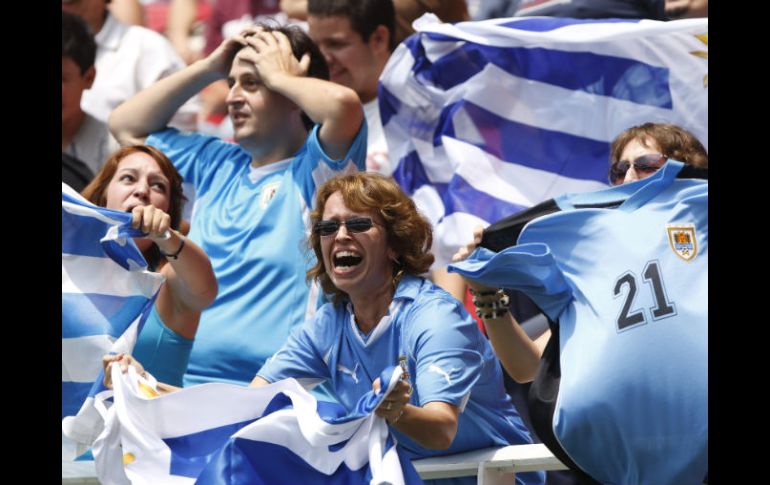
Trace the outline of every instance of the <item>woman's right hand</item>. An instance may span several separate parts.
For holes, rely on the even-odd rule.
[[[481,242],[484,228],[481,226],[476,226],[473,231],[473,239],[464,246],[459,249],[452,257],[452,262],[457,262],[465,260],[476,248]]]
[[[121,353],[119,354],[103,356],[104,384],[107,388],[112,389],[111,370],[113,364],[119,365],[121,372],[126,373],[128,370],[129,366],[133,366],[139,375],[144,376],[146,375],[142,365],[130,355]]]
[[[475,249],[481,243],[484,229],[483,226],[476,226],[473,231],[473,239],[455,253],[452,258],[452,262],[459,262],[465,260]],[[469,287],[476,291],[483,292],[497,289],[482,284],[476,281],[463,276],[464,281],[465,280]]]

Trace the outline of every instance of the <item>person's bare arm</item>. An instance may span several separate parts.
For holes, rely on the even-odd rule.
[[[190,35],[197,16],[197,8],[198,0],[171,0],[169,5],[166,29],[166,36],[169,40],[176,51],[185,62],[185,63],[190,64],[195,61],[195,53],[190,49],[189,45]]]
[[[483,320],[486,331],[495,353],[506,371],[515,381],[522,383],[532,381],[536,374],[544,348],[551,334],[549,329],[534,342],[508,311],[501,315],[494,318],[484,318]],[[482,226],[477,226],[474,230],[474,239],[463,247],[451,259],[456,262],[466,259],[481,242],[483,231]],[[475,281],[465,278],[472,289],[478,292],[489,292],[497,289],[485,286]]]
[[[131,25],[144,26],[144,11],[142,6],[138,0],[112,0],[108,5],[111,14],[121,22],[127,24]]]
[[[224,41],[215,51],[205,58],[154,83],[127,100],[116,108],[109,117],[109,129],[121,145],[142,144],[149,134],[163,129],[178,109],[190,98],[212,82],[226,77],[229,63],[235,51],[246,44],[243,35],[251,30],[247,29],[240,34]]]
[[[450,447],[456,435],[460,411],[458,407],[448,403],[435,401],[427,403],[423,406],[417,406],[409,403],[411,395],[411,387],[407,381],[400,381],[396,386],[385,398],[375,411],[375,414],[386,419],[391,426],[403,433],[425,448],[442,450]],[[380,387],[380,381],[378,377],[372,385],[376,392]]]

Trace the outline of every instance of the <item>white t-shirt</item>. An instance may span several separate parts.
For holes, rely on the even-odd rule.
[[[158,33],[143,27],[125,25],[108,13],[104,24],[96,36],[97,51],[95,60],[96,76],[92,87],[84,91],[81,101],[81,106],[83,110],[105,124],[113,109],[123,102],[154,82],[185,67],[184,61],[176,54],[168,40]],[[197,95],[181,107],[170,124],[183,130],[195,130],[199,103]]]
[[[363,105],[365,115],[368,127],[366,168],[367,171],[380,173],[386,176],[390,176],[395,168],[390,161],[388,148],[381,121],[379,107],[377,97],[371,101]]]

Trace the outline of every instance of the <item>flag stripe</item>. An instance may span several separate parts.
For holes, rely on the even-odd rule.
[[[63,398],[62,402],[62,417],[76,415],[89,394],[93,383],[93,379],[89,382],[74,382],[62,381],[62,394]]]
[[[493,64],[508,73],[525,79],[554,85],[571,90],[612,97],[644,105],[667,108],[672,108],[669,81],[669,70],[632,59],[586,52],[577,52],[540,48],[511,47],[505,48],[469,43],[457,44],[457,39],[441,34],[429,32],[423,35],[435,41],[451,42],[457,46],[453,51],[432,62],[426,58],[414,64],[413,71],[415,76],[445,90],[463,83],[477,74],[489,64]],[[413,55],[420,54],[418,46],[423,46],[418,42],[411,42]],[[637,89],[627,89],[632,85]]]
[[[595,180],[606,184],[609,149],[607,142],[588,139],[553,130],[527,125],[509,120],[467,101],[460,101],[447,107],[445,112],[454,109],[467,119],[461,126],[472,124],[481,140],[476,139],[475,133],[465,136],[468,130],[463,133],[455,133],[454,125],[450,121],[447,126],[439,127],[443,136],[465,141],[475,145],[499,159],[525,166],[555,173],[566,177]],[[570,163],[576,161],[580,163]]]
[[[67,339],[81,337],[101,335],[108,335],[116,340],[122,334],[135,319],[135,315],[140,314],[151,300],[142,296],[135,296],[123,297],[110,295],[71,293],[62,293],[62,338]]]
[[[146,298],[151,298],[163,280],[163,276],[158,273],[135,271],[130,279],[125,277],[126,271],[111,259],[67,254],[62,254],[62,293],[77,293],[110,295],[127,297],[140,294]]]
[[[529,18],[499,23],[496,25],[513,29],[534,32],[548,32],[570,26],[579,25],[600,24],[604,26],[609,23],[639,23],[640,19],[581,19],[565,18],[544,17],[540,18]]]
[[[101,357],[109,352],[115,339],[105,335],[96,335],[78,338],[62,338],[62,381],[67,381],[88,383],[89,387],[102,369]]]

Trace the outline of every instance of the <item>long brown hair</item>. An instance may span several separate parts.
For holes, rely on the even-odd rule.
[[[346,206],[355,211],[378,213],[384,221],[388,246],[397,256],[394,266],[393,280],[395,285],[403,274],[419,275],[425,273],[433,262],[434,257],[430,250],[432,242],[432,229],[430,223],[418,212],[414,203],[394,181],[379,174],[360,172],[334,178],[326,182],[318,189],[315,208],[310,215],[311,226],[322,219],[326,201],[333,194],[339,191]],[[316,265],[307,272],[307,280],[318,280],[326,294],[333,294],[335,303],[348,296],[335,286],[326,272],[319,235],[312,231],[308,242],[316,256]]]

